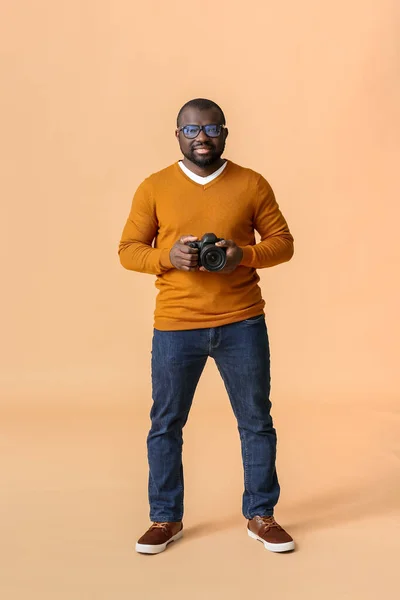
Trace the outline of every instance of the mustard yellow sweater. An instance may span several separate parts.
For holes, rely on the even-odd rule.
[[[262,314],[265,303],[262,297],[256,269],[270,267],[289,260],[293,254],[293,237],[275,199],[274,194],[269,184],[260,174],[227,160],[227,166],[217,178],[204,185],[196,183],[189,178],[176,163],[148,177],[138,188],[133,199],[130,213],[124,228],[119,246],[120,263],[127,269],[157,275],[156,286],[159,290],[156,301],[154,328],[161,330],[181,330],[214,327],[231,323]],[[193,235],[200,238],[206,232],[212,232],[218,237],[232,240],[243,249],[243,258],[236,270],[229,274],[196,271],[192,272],[176,270],[170,261],[169,251],[182,235]],[[261,243],[255,244],[254,229],[260,234]]]

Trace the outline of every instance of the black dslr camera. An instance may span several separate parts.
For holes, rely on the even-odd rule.
[[[198,267],[202,266],[209,271],[219,271],[223,269],[226,264],[226,248],[215,246],[216,242],[222,241],[222,238],[218,238],[212,233],[206,233],[199,241],[193,242],[189,242],[188,245],[193,248],[198,248],[199,252],[198,259]]]

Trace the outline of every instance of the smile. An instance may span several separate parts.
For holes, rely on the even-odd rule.
[[[193,150],[201,154],[203,154],[211,152],[211,148],[207,147],[197,147]]]

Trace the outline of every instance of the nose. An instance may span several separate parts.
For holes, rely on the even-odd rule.
[[[201,142],[208,141],[209,139],[207,135],[205,134],[204,130],[201,130],[198,135],[196,139],[197,142]]]
[[[214,146],[213,142],[202,130],[197,137],[193,140],[193,144],[191,144],[195,147],[199,147],[201,146],[209,148]]]

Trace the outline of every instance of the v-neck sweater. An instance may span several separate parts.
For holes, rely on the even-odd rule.
[[[228,160],[226,167],[218,177],[203,185],[195,182],[185,174],[177,162],[145,179],[139,186],[133,198],[130,212],[123,231],[118,250],[121,263],[126,269],[157,275],[155,284],[158,289],[154,318],[154,328],[161,330],[182,330],[217,327],[257,316],[264,312],[265,301],[262,297],[257,269],[271,267],[290,260],[294,252],[293,238],[276,200],[271,186],[263,176],[250,169],[242,167]],[[177,270],[171,263],[169,254],[173,245],[184,235],[193,235],[198,237],[211,232],[220,238],[233,240],[244,251],[241,262],[232,273]],[[260,234],[260,242],[256,244],[255,231]]]

